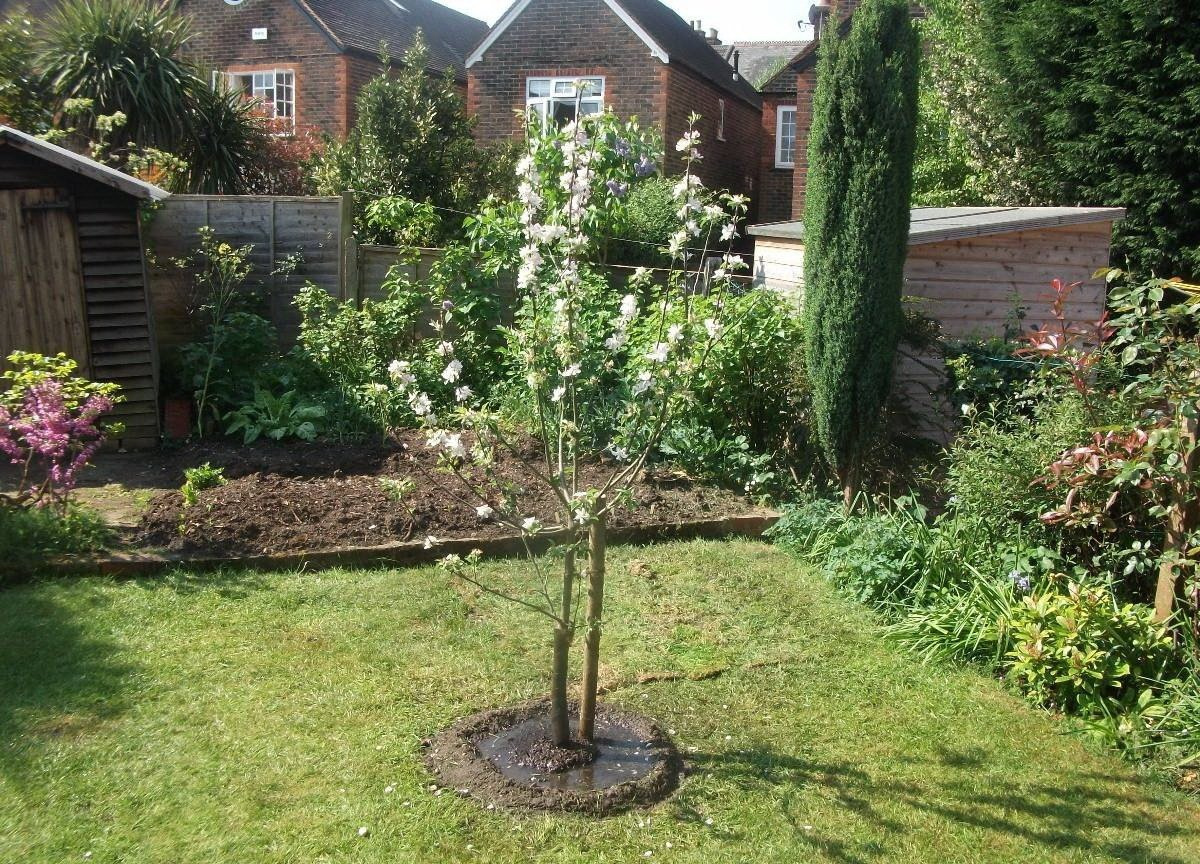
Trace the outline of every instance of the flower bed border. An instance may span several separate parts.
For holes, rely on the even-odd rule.
[[[399,542],[363,547],[341,547],[332,549],[239,556],[157,552],[64,557],[50,560],[38,572],[62,575],[150,576],[178,568],[209,570],[230,567],[276,570],[346,566],[400,565],[407,566],[431,563],[451,553],[464,555],[477,548],[488,558],[518,557],[525,554],[525,545],[518,536],[446,538],[428,549],[422,541]],[[730,537],[758,538],[779,519],[779,513],[761,510],[750,514],[714,519],[652,523],[609,529],[610,542],[635,545],[665,540]],[[560,532],[546,532],[530,539],[529,546],[538,551],[550,546]]]

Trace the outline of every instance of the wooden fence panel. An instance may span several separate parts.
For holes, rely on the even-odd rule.
[[[343,296],[342,243],[346,228],[341,197],[175,195],[163,202],[152,214],[144,231],[149,255],[149,287],[160,348],[169,348],[195,338],[199,323],[192,314],[197,302],[193,271],[179,268],[172,260],[194,255],[201,226],[211,226],[217,238],[235,247],[252,246],[249,258],[253,269],[246,283],[247,289],[263,293],[266,315],[278,327],[283,344],[290,344],[296,337],[298,316],[291,300],[306,282],[312,282],[336,296]],[[281,266],[292,255],[299,262],[292,272],[283,272]]]

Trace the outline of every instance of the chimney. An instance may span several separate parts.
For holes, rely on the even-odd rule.
[[[733,56],[733,68],[735,75],[739,72],[740,51],[734,49]]]
[[[810,8],[808,13],[809,21],[814,26],[814,39],[819,40],[823,31],[825,23],[831,11],[831,4],[825,0],[817,0]]]
[[[719,38],[717,28],[709,28],[706,41],[711,45],[720,45],[721,41]]]

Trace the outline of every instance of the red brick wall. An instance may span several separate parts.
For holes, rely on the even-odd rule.
[[[178,9],[192,19],[194,34],[189,44],[191,52],[202,62],[222,71],[242,71],[278,68],[295,70],[296,87],[296,120],[298,129],[317,129],[340,135],[347,131],[347,89],[346,68],[338,51],[312,20],[291,0],[247,0],[236,6],[213,0],[179,0]],[[251,40],[251,28],[267,27],[268,40],[258,41]]]
[[[679,65],[666,66],[666,119],[663,133],[667,156],[665,170],[669,175],[682,172],[682,159],[674,146],[688,126],[688,117],[693,111],[701,115],[697,128],[701,135],[702,160],[699,167],[700,178],[710,187],[747,195],[754,201],[757,197],[756,175],[758,171],[761,137],[761,112]],[[725,108],[724,141],[718,135],[720,100],[724,100]],[[752,204],[751,216],[757,219]]]
[[[791,211],[792,218],[799,219],[803,217],[804,201],[808,163],[808,144],[812,118],[812,97],[816,79],[816,67],[815,63],[798,75],[796,98],[796,156],[793,174],[792,206]]]
[[[779,108],[796,106],[797,96],[797,74],[790,69],[786,68],[773,77],[763,88],[762,136],[760,158],[758,208],[758,219],[763,222],[784,221],[792,218],[792,209],[794,169],[776,167],[777,117]]]
[[[514,112],[526,110],[526,78],[532,76],[605,76],[605,104],[622,117],[637,115],[643,126],[660,127],[662,115],[660,72],[664,64],[651,56],[648,47],[600,0],[534,0],[468,72],[468,111],[477,118],[476,137],[483,142],[522,137],[523,129]]]

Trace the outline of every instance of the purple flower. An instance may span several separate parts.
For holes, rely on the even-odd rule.
[[[447,299],[442,301],[441,305],[442,311],[449,312],[455,308],[455,304],[451,300]]]
[[[0,407],[0,450],[16,464],[24,464],[41,470],[48,482],[31,496],[39,506],[52,503],[63,506],[70,491],[74,488],[78,472],[89,462],[104,440],[105,434],[97,424],[100,415],[112,409],[114,403],[107,396],[91,395],[79,406],[72,408],[66,404],[61,384],[56,381],[45,381],[32,386],[25,392],[19,409],[15,412]]]
[[[1028,592],[1031,587],[1031,582],[1028,576],[1023,573],[1020,570],[1014,569],[1008,575],[1009,580],[1011,581],[1016,589],[1022,593]]]
[[[648,158],[648,156],[642,155],[635,167],[635,172],[638,177],[645,177],[654,174],[657,169],[653,161]]]
[[[617,138],[614,145],[614,149],[617,155],[623,158],[631,156],[632,150],[630,143],[626,140],[622,138]]]
[[[609,191],[612,195],[619,198],[624,196],[629,188],[628,184],[611,178],[606,184]]]

